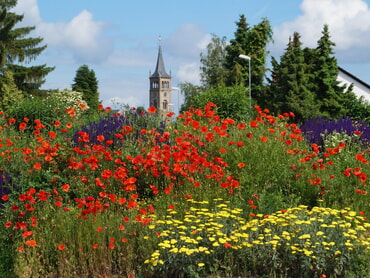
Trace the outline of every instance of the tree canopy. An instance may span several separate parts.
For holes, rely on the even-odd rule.
[[[33,93],[38,90],[45,81],[44,77],[55,68],[44,65],[33,65],[27,66],[38,57],[47,46],[46,45],[40,46],[38,45],[44,40],[39,37],[33,38],[28,35],[36,28],[34,27],[17,27],[15,26],[23,20],[23,15],[18,15],[10,10],[17,4],[17,0],[0,0],[1,7],[0,16],[0,78],[2,79],[6,78],[6,71],[11,71],[17,88],[25,94]]]
[[[94,110],[94,106],[96,108],[99,104],[98,79],[97,81],[97,79],[94,70],[90,69],[87,65],[83,65],[78,68],[75,75],[74,82],[72,85],[72,89],[73,91],[82,92],[83,94],[83,99],[87,102],[88,106]]]

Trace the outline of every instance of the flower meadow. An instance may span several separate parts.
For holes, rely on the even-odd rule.
[[[0,257],[0,277],[190,277],[369,277],[370,265],[370,207],[368,187],[370,148],[363,143],[367,132],[360,128],[345,136],[330,135],[322,145],[311,141],[294,121],[294,113],[272,116],[268,110],[256,106],[255,111],[244,120],[225,119],[217,115],[215,105],[210,102],[202,109],[190,109],[173,120],[173,113],[169,113],[164,121],[158,117],[154,107],[142,112],[132,108],[120,114],[100,106],[96,113],[75,113],[69,108],[63,116],[56,112],[55,120],[48,116],[47,120],[13,117],[2,112],[0,123],[0,192],[1,196]]]

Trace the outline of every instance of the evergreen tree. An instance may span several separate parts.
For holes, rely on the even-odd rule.
[[[281,58],[279,65],[275,59],[272,60],[273,66],[273,72],[268,99],[272,111],[277,113],[292,112],[296,115],[296,120],[304,120],[318,113],[318,108],[315,102],[314,94],[308,89],[310,87],[309,82],[310,80],[309,75],[306,71],[306,67],[304,53],[301,46],[300,36],[299,33],[295,32],[292,40],[290,37],[286,51]]]
[[[240,62],[241,63],[239,56],[241,54],[250,54],[247,48],[248,44],[247,39],[248,41],[248,33],[250,29],[248,24],[244,15],[240,15],[239,21],[237,23],[236,21],[237,29],[234,34],[235,38],[230,40],[230,44],[226,46],[225,68],[228,70],[227,74],[226,85],[228,86],[239,85],[243,83],[244,79],[244,76]],[[246,70],[248,73],[248,68]]]
[[[328,25],[324,25],[322,36],[318,41],[318,45],[316,49],[316,56],[317,58],[314,69],[315,78],[314,79],[316,99],[320,105],[320,110],[322,115],[328,117],[340,117],[346,115],[346,110],[342,104],[344,100],[344,87],[340,87],[337,78],[339,72],[336,58],[332,55],[334,54],[333,47],[336,44],[330,40]]]
[[[95,72],[86,65],[81,65],[76,72],[76,75],[74,79],[74,84],[72,84],[72,91],[83,92],[83,98],[91,109],[88,111],[95,111],[100,102],[99,101],[98,82],[96,78]]]
[[[23,27],[15,28],[16,24],[20,23],[23,19],[23,15],[17,15],[9,10],[17,5],[17,0],[0,0],[1,7],[0,18],[0,74],[2,79],[6,78],[5,74],[7,70],[10,70],[13,74],[14,81],[20,91],[31,93],[40,88],[44,81],[45,76],[54,69],[45,65],[35,66],[24,66],[27,64],[31,63],[47,46],[38,46],[42,41],[44,39],[38,37],[36,38],[28,37],[29,33],[35,29],[35,27]]]
[[[237,23],[236,21],[237,29],[235,33],[235,39],[230,40],[230,44],[226,48],[225,68],[228,70],[228,74],[226,82],[226,85],[230,86],[239,84],[243,85],[248,84],[249,78],[249,61],[238,58],[240,54],[247,54],[251,59],[250,61],[251,65],[251,81],[252,91],[255,98],[259,99],[265,90],[264,81],[265,74],[267,70],[265,66],[268,53],[266,49],[267,44],[272,40],[272,31],[271,26],[268,20],[264,19],[258,24],[250,28],[246,21],[245,15],[241,15],[239,20]]]
[[[207,54],[201,53],[200,57],[200,61],[202,65],[200,68],[201,72],[201,79],[202,85],[206,88],[217,87],[225,84],[226,75],[226,71],[224,67],[225,57],[226,37],[220,38],[215,35],[214,34],[211,41],[207,47]]]

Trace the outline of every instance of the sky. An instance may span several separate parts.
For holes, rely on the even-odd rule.
[[[264,17],[270,21],[273,31],[273,42],[268,45],[267,49],[273,57],[278,59],[283,54],[290,37],[295,32],[300,33],[303,47],[316,47],[324,24],[328,24],[332,42],[336,44],[334,50],[338,65],[370,85],[370,0],[188,0],[161,0],[157,1],[149,0],[132,1],[124,0],[19,0],[14,12],[25,15],[20,26],[36,26],[30,36],[43,38],[43,43],[48,46],[37,58],[34,63],[39,65],[44,64],[55,67],[54,71],[48,74],[42,89],[70,89],[77,70],[81,65],[86,65],[94,71],[99,84],[99,95],[103,104],[114,108],[127,104],[133,107],[142,106],[149,107],[149,74],[154,72],[156,64],[159,44],[161,44],[166,71],[172,75],[172,86],[177,87],[182,82],[189,82],[196,85],[200,84],[199,70],[200,64],[200,53],[206,53],[206,48],[213,34],[219,37],[225,37],[229,41],[234,38],[236,23],[242,13],[250,26],[258,25]],[[183,99],[177,95],[178,91],[174,90],[172,100],[175,112]]]

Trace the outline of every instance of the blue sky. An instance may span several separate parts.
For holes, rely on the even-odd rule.
[[[45,89],[70,89],[77,69],[84,64],[95,71],[99,84],[100,98],[105,106],[115,106],[115,104],[125,104],[148,107],[149,85],[149,71],[154,72],[158,50],[158,39],[160,35],[166,70],[172,73],[172,85],[176,86],[181,82],[189,82],[199,85],[199,54],[204,51],[211,38],[211,34],[232,39],[236,30],[235,22],[239,20],[239,15],[243,13],[251,26],[258,24],[262,18],[268,18],[273,28],[274,43],[268,46],[271,55],[277,58],[283,53],[290,36],[296,31],[300,33],[303,46],[314,47],[321,34],[323,25],[328,24],[332,39],[336,43],[335,52],[339,65],[364,81],[370,84],[370,0],[232,0],[188,0],[184,1],[166,0],[155,1],[151,0],[132,1],[118,0],[19,0],[15,12],[25,15],[22,25],[37,27],[32,36],[41,36],[49,47],[37,58],[36,63],[57,67],[46,78]],[[178,106],[175,90],[173,100],[175,112]]]

